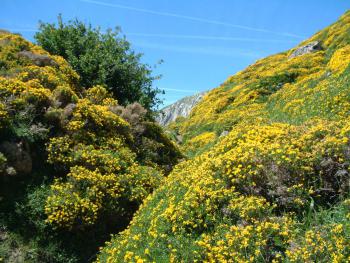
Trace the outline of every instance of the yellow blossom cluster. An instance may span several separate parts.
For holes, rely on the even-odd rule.
[[[348,262],[350,259],[350,225],[349,216],[341,218],[339,222],[326,223],[326,224],[319,226],[315,226],[305,231],[302,236],[296,237],[294,242],[292,244],[286,251],[286,256],[290,262]],[[349,203],[350,203],[348,198],[341,203],[341,209],[338,211],[349,215],[350,210]]]
[[[67,125],[66,129],[71,132],[77,132],[81,129],[85,134],[87,130],[94,130],[97,132],[99,128],[103,128],[103,130],[108,131],[115,129],[120,132],[124,132],[130,126],[126,121],[116,114],[111,111],[108,106],[103,105],[93,104],[87,99],[80,99],[77,103],[75,108],[71,119]]]
[[[51,138],[47,145],[48,157],[49,162],[60,169],[70,169],[70,173],[64,179],[55,181],[51,188],[51,193],[47,200],[45,210],[48,217],[47,222],[57,227],[69,229],[80,228],[96,223],[100,214],[117,213],[122,217],[128,215],[134,204],[138,204],[160,183],[161,172],[155,169],[137,164],[136,154],[132,152],[126,143],[131,138],[129,132],[129,124],[119,116],[110,110],[110,106],[104,105],[107,92],[101,86],[88,90],[88,98],[78,99],[64,127],[66,135]]]
[[[211,143],[215,142],[216,138],[216,134],[213,132],[205,132],[193,138],[187,142],[186,147],[186,151],[189,152],[194,152],[199,148],[201,148]]]
[[[103,86],[81,87],[79,83],[79,76],[62,57],[50,55],[41,48],[30,43],[20,36],[0,31],[0,55],[2,70],[0,76],[0,143],[3,139],[2,136],[17,136],[16,141],[24,141],[28,149],[32,148],[33,156],[50,167],[45,171],[53,181],[45,203],[46,222],[56,228],[72,230],[83,229],[88,226],[115,218],[120,218],[122,222],[127,222],[140,203],[160,184],[162,172],[157,163],[145,159],[141,155],[132,132],[130,123],[120,115],[122,107]],[[156,144],[155,140],[159,139],[162,142],[169,142],[169,145],[157,144],[159,150],[173,162],[177,162],[172,156],[175,147],[156,125],[157,130],[153,132],[153,136],[164,137],[155,139],[149,138],[150,147]],[[137,140],[145,140],[141,132]],[[4,159],[0,169],[6,168]],[[147,130],[139,128],[140,131]]]
[[[0,102],[0,128],[7,122],[8,112],[7,114],[6,108],[4,104]]]
[[[333,71],[337,72],[339,74],[343,72],[348,66],[350,63],[350,45],[348,45],[335,51],[329,63],[329,68]]]
[[[204,249],[204,256],[200,261],[207,262],[263,262],[268,259],[278,262],[283,256],[283,251],[278,251],[278,248],[282,248],[288,245],[292,237],[291,231],[293,222],[287,219],[270,218],[269,220],[250,225],[229,226],[224,224],[219,226],[215,233],[207,234],[203,235],[197,243],[200,247]],[[276,250],[272,250],[275,245]]]
[[[127,229],[112,238],[100,252],[97,262],[326,262],[346,262],[350,261],[349,240],[349,203],[346,199],[349,194],[349,147],[350,87],[349,46],[350,12],[347,12],[338,22],[301,44],[298,48],[313,41],[320,41],[321,49],[294,57],[290,56],[295,49],[262,59],[228,79],[224,84],[206,94],[187,119],[183,118],[169,127],[184,137],[182,148],[194,157],[177,165],[159,188],[145,201]],[[230,131],[227,135],[221,137],[222,131]]]
[[[299,45],[296,49],[313,41],[319,41],[322,49],[306,54],[289,58],[294,49],[288,52],[284,52],[259,60],[244,70],[229,78],[219,87],[208,92],[201,102],[193,109],[190,117],[171,125],[170,129],[178,131],[184,138],[183,147],[184,151],[192,154],[194,147],[190,147],[193,139],[200,135],[214,132],[218,138],[223,130],[230,131],[237,123],[257,121],[261,117],[269,120],[293,123],[305,121],[313,117],[321,117],[334,119],[345,116],[350,109],[348,88],[349,76],[347,72],[349,64],[349,44],[346,37],[350,28],[349,15],[344,15],[339,22],[322,31]],[[197,145],[198,153],[208,147]]]
[[[296,219],[293,215],[300,215],[311,206],[310,199],[321,206],[329,194],[324,189],[330,188],[339,196],[346,196],[347,190],[348,174],[339,175],[332,167],[342,166],[346,158],[349,130],[348,120],[337,122],[314,120],[299,126],[279,123],[254,125],[241,124],[209,151],[177,166],[161,187],[148,199],[135,217],[130,228],[121,235],[116,237],[102,252],[100,259],[104,261],[118,262],[132,252],[131,262],[137,256],[148,262],[155,260],[195,262],[251,262],[287,260],[286,252],[293,243],[302,241],[297,240]],[[145,249],[149,249],[151,256],[143,254]],[[340,238],[347,239],[344,234]],[[164,254],[162,257],[158,249]],[[285,211],[290,211],[282,216]]]

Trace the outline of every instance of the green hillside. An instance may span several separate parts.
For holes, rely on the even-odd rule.
[[[20,36],[1,30],[0,35],[0,262],[85,262],[93,260],[98,249],[109,237],[110,233],[116,233],[126,227],[135,211],[145,198],[160,184],[164,177],[182,156],[177,148],[148,116],[147,112],[138,102],[122,107],[103,86],[94,86],[88,89],[79,85],[79,76],[62,57],[50,55],[41,48],[30,43]]]
[[[220,86],[208,92],[187,118],[181,118],[166,128],[166,132],[154,122],[151,106],[157,102],[157,90],[152,88],[152,71],[130,47],[125,38],[117,38],[117,34],[87,27],[78,21],[58,27],[42,24],[38,42],[42,47],[32,44],[19,35],[0,30],[0,262],[138,262],[350,262],[350,10],[337,21],[293,49],[260,60],[229,78]],[[182,140],[178,147],[166,134]],[[92,75],[99,67],[100,80]]]
[[[128,229],[113,237],[102,250],[98,258],[99,262],[350,262],[350,205],[349,192],[350,80],[350,12],[348,11],[338,21],[291,50],[262,59],[230,78],[219,87],[210,91],[194,109],[189,118],[180,120],[171,126],[171,130],[183,136],[184,140],[182,149],[192,158],[177,165],[160,187],[148,197],[134,217]]]

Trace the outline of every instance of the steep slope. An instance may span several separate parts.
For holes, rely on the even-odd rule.
[[[165,126],[173,122],[179,117],[187,117],[190,113],[194,106],[196,106],[202,99],[205,93],[203,92],[204,93],[199,93],[194,95],[185,97],[179,100],[172,104],[161,109],[156,119],[156,120],[160,125]]]
[[[136,103],[123,107],[101,86],[95,86],[86,90],[78,84],[79,77],[62,57],[52,56],[39,47],[25,40],[21,36],[0,30],[0,261],[13,262],[86,262],[93,259],[98,247],[108,238],[110,233],[124,228],[144,198],[160,184],[162,178],[182,156],[176,147],[165,135],[159,126],[149,120],[146,115],[146,110]]]
[[[341,110],[346,111],[346,105],[341,106],[337,103],[332,103],[336,96],[347,96],[347,83],[345,78],[339,78],[336,67],[341,67],[348,63],[349,41],[350,37],[348,23],[348,13],[335,24],[321,31],[295,48],[260,60],[244,70],[229,78],[219,87],[210,91],[194,109],[191,113],[190,118],[180,120],[177,124],[171,126],[183,136],[184,150],[188,146],[193,149],[193,141],[198,142],[195,148],[199,149],[208,143],[208,137],[212,141],[216,141],[223,131],[229,131],[238,123],[257,118],[267,118],[273,121],[280,121],[292,123],[302,122],[314,116],[318,116],[326,118],[337,118]],[[303,50],[303,47],[315,42],[319,43],[318,47],[308,53],[300,53],[297,57],[292,54],[297,50]],[[328,88],[335,85],[334,89]],[[343,97],[341,101],[347,101]],[[309,50],[305,47],[304,51]]]
[[[336,23],[321,31],[292,50],[262,59],[228,79],[224,84],[208,93],[194,109],[188,119],[184,119],[171,126],[184,136],[184,149],[197,156],[178,165],[160,187],[143,204],[128,229],[113,238],[100,253],[99,262],[349,262],[350,256],[349,142],[350,131],[350,13],[348,10]]]

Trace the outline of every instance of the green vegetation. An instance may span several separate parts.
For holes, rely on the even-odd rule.
[[[24,40],[21,36],[0,31],[0,261],[13,262],[179,262],[349,262],[350,258],[350,40],[350,12],[346,12],[338,21],[291,50],[262,59],[230,78],[219,87],[207,93],[188,118],[181,118],[167,128],[172,137],[182,136],[183,142],[180,148],[189,158],[185,157],[158,125],[152,121],[149,109],[156,104],[156,90],[151,89],[152,78],[148,67],[139,63],[139,56],[130,51],[128,43],[111,31],[104,34],[78,21],[55,25],[42,24],[36,39],[47,51]],[[295,56],[290,56],[296,49],[315,42],[321,47]],[[120,86],[114,86],[107,81],[110,77],[119,81]],[[116,69],[107,77],[105,65]]]
[[[126,227],[141,203],[160,183],[182,156],[179,150],[163,132],[161,128],[150,120],[149,111],[136,102],[125,106],[119,105],[112,93],[99,84],[89,88],[81,86],[81,78],[62,57],[50,55],[41,48],[26,41],[20,36],[1,31],[0,36],[0,224],[0,259],[6,262],[87,262],[94,259],[99,246],[108,239],[111,233],[116,233]],[[113,44],[116,49],[120,43]]]
[[[296,56],[290,56],[295,49],[262,59],[228,79],[224,84],[206,94],[204,98],[193,110],[188,119],[183,118],[168,127],[171,133],[183,136],[182,150],[191,158],[175,167],[166,180],[143,204],[134,217],[128,228],[112,238],[101,251],[98,262],[350,262],[350,215],[349,130],[350,106],[349,102],[350,54],[350,12],[346,12],[339,21],[302,43],[297,48],[316,41],[322,48]]]
[[[124,37],[119,36],[119,30],[102,32],[99,28],[92,28],[91,25],[86,26],[83,22],[76,20],[63,23],[62,19],[59,15],[57,24],[40,23],[40,30],[35,36],[38,44],[51,54],[62,56],[80,76],[79,82],[82,87],[89,88],[95,85],[103,85],[111,92],[121,105],[126,105],[134,102],[138,102],[148,109],[158,106],[159,100],[157,96],[161,91],[152,87],[153,80],[157,78],[153,76],[149,66],[140,62],[141,54],[137,54],[131,49],[130,44]]]

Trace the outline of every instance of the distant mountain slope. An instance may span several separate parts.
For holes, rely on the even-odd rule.
[[[345,79],[340,79],[336,69],[348,64],[350,35],[349,22],[349,11],[339,21],[319,32],[293,49],[261,59],[235,75],[230,77],[220,86],[208,92],[204,99],[194,108],[189,118],[181,120],[171,126],[182,135],[184,149],[188,148],[191,153],[198,152],[210,142],[217,140],[224,131],[230,131],[236,124],[241,122],[256,121],[256,119],[267,118],[273,121],[279,121],[295,123],[304,121],[317,116],[321,117],[334,118],[343,110],[347,109],[345,98],[348,92],[346,88],[347,83]],[[342,107],[335,103],[338,92],[344,102]],[[337,84],[343,87],[343,91],[332,88]],[[210,137],[209,141],[204,140]],[[345,81],[341,85],[340,81]]]
[[[100,262],[322,262],[350,262],[350,187],[349,183],[350,143],[350,13],[348,10],[337,22],[321,31],[295,48],[260,60],[230,78],[218,88],[211,90],[193,110],[188,118],[179,120],[169,127],[183,135],[183,147],[192,158],[178,165],[146,201],[133,219],[128,229],[113,238],[102,251],[99,258]]]
[[[163,126],[165,126],[176,120],[177,117],[187,117],[190,113],[194,106],[198,104],[202,99],[206,92],[202,92],[194,95],[185,97],[168,106],[167,106],[160,110],[159,114],[156,119],[159,124]]]

